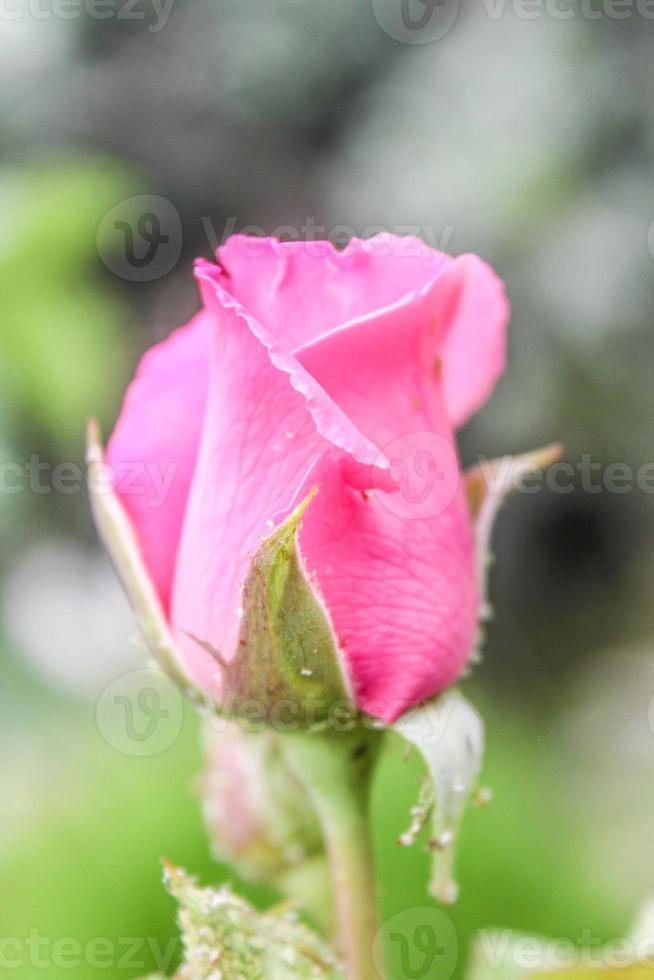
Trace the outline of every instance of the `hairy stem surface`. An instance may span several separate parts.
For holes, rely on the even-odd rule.
[[[375,759],[382,740],[380,733],[358,729],[348,734],[326,733],[296,734],[286,738],[285,752],[289,764],[305,786],[320,820],[330,861],[338,932],[338,948],[346,966],[348,980],[381,980],[373,961],[373,946],[378,929],[375,875],[368,815],[371,778]]]

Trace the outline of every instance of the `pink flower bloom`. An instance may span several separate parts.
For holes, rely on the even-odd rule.
[[[219,692],[215,661],[188,634],[201,638],[231,660],[238,646],[242,584],[260,543],[316,486],[319,490],[304,514],[298,541],[306,579],[323,605],[346,664],[354,699],[359,707],[387,722],[455,682],[474,647],[480,595],[472,527],[452,433],[487,400],[504,365],[508,305],[501,282],[487,265],[472,254],[452,259],[413,239],[381,235],[367,241],[354,240],[342,253],[323,243],[288,243],[235,236],[220,250],[218,265],[200,261],[196,271],[204,306],[199,316],[144,355],[107,450],[118,492],[133,525],[146,564],[187,667],[199,684]],[[173,478],[164,495],[154,481]]]

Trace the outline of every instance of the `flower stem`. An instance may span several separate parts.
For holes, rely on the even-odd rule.
[[[380,733],[358,729],[354,733],[296,734],[285,739],[285,751],[288,762],[305,787],[315,807],[323,832],[330,862],[335,901],[339,952],[345,962],[348,980],[379,980],[380,975],[373,962],[373,946],[378,929],[377,907],[374,866],[368,817],[370,786],[373,766],[381,740]]]

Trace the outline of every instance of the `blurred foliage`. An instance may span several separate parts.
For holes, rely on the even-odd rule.
[[[99,260],[96,249],[96,233],[101,218],[116,202],[129,195],[133,185],[122,168],[102,160],[37,163],[26,168],[0,170],[0,390],[0,412],[13,420],[12,428],[40,432],[61,454],[78,447],[84,419],[94,413],[106,418],[115,404],[115,394],[128,378],[122,331],[126,313],[109,294],[98,273]]]

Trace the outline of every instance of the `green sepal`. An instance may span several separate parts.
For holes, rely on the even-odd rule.
[[[276,725],[311,727],[326,722],[336,705],[355,713],[344,664],[325,611],[317,595],[306,578],[298,552],[297,539],[303,515],[318,490],[313,489],[296,509],[262,544],[252,560],[242,591],[242,622],[237,653],[234,659],[223,667],[226,709],[237,714],[244,703],[257,704]]]
[[[411,825],[398,841],[405,846],[413,845],[431,816],[432,828],[428,844],[432,859],[431,893],[443,904],[452,904],[458,896],[458,888],[454,875],[454,866],[459,829],[467,804],[477,789],[484,748],[484,733],[482,720],[476,710],[455,688],[406,713],[393,726],[394,731],[406,742],[418,748],[426,770],[426,777],[421,789],[419,798],[411,813]]]
[[[485,460],[465,473],[465,490],[470,514],[474,529],[477,566],[482,592],[482,605],[480,616],[482,623],[488,616],[490,611],[487,607],[488,574],[491,562],[491,541],[497,516],[507,496],[519,487],[524,480],[531,476],[536,476],[560,459],[564,451],[561,445],[553,444],[520,456],[509,456],[492,460]]]

